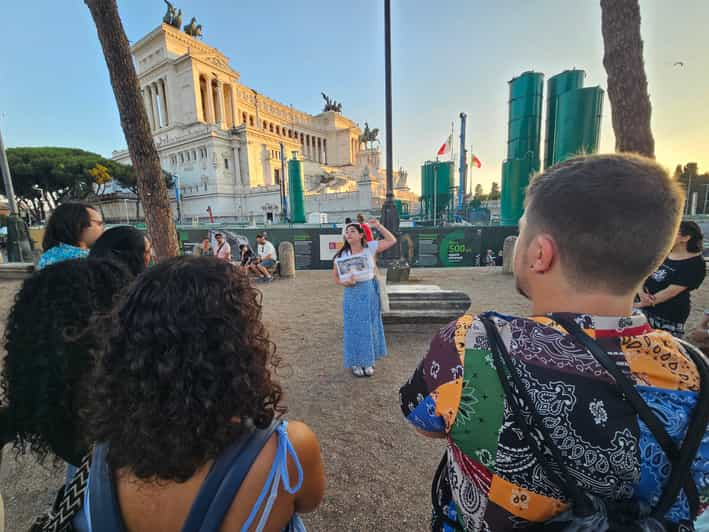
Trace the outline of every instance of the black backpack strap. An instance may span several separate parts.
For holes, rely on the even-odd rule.
[[[83,507],[84,497],[88,482],[89,472],[91,464],[91,452],[84,457],[79,466],[71,481],[60,488],[51,511],[37,519],[30,529],[30,532],[61,532],[73,530],[72,524],[74,517]]]
[[[634,384],[618,367],[610,358],[606,352],[596,341],[586,334],[574,320],[563,316],[552,315],[553,319],[560,324],[589,351],[614,379],[616,385],[636,411],[638,415],[648,427],[666,454],[672,467],[671,473],[659,502],[653,510],[653,515],[663,517],[678,497],[679,491],[683,487],[688,500],[691,516],[695,518],[699,509],[699,499],[696,485],[690,473],[691,465],[705,432],[709,418],[709,404],[707,394],[709,390],[709,366],[701,353],[688,349],[690,355],[696,366],[700,376],[700,390],[690,425],[680,450],[668,434],[664,426],[637,391]]]
[[[554,443],[544,424],[543,419],[536,409],[530,396],[513,365],[512,361],[496,326],[489,315],[484,314],[479,317],[485,328],[495,367],[501,384],[517,423],[537,460],[551,481],[561,488],[573,503],[572,508],[574,514],[580,517],[584,517],[594,514],[596,510],[592,501],[573,479],[558,448]],[[536,440],[532,435],[533,426],[538,431],[544,445],[559,469],[561,474],[553,469],[548,458],[539,447]],[[532,425],[528,423],[519,404],[521,398],[526,406],[527,414],[531,417]],[[517,395],[513,389],[511,383],[516,387]]]
[[[233,502],[234,498],[257,456],[278,426],[282,421],[274,419],[270,425],[264,429],[256,429],[246,435],[219,456],[205,479],[193,504],[181,532],[200,532],[220,530],[222,522]]]

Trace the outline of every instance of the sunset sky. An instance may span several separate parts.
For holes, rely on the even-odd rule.
[[[500,181],[500,170],[506,148],[508,81],[528,69],[542,72],[548,77],[572,67],[587,71],[586,84],[606,87],[598,0],[505,0],[491,1],[455,0],[393,0],[394,162],[409,171],[411,187],[418,190],[420,165],[434,155],[461,111],[468,112],[468,140],[484,166],[473,173],[472,183],[482,183],[487,191],[492,181]],[[356,2],[251,0],[176,0],[188,20],[195,15],[204,28],[204,41],[225,53],[245,84],[279,101],[316,115],[322,108],[321,90],[343,103],[343,114],[362,124],[380,128],[384,140],[383,1],[360,0]],[[0,124],[7,146],[49,145],[79,147],[106,155],[126,145],[93,21],[83,1],[60,3],[43,0],[30,2],[6,2],[2,10],[6,23],[0,35],[3,56],[0,89]],[[689,161],[698,161],[701,171],[709,171],[709,41],[706,34],[709,6],[707,0],[642,0],[641,9],[646,68],[653,109],[652,123],[658,160],[670,168]],[[119,7],[129,40],[136,41],[160,24],[166,5],[160,0],[119,0]],[[614,150],[610,106],[606,97],[603,117],[601,151]]]

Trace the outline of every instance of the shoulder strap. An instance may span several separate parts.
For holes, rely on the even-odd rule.
[[[102,443],[94,447],[88,483],[90,516],[92,529],[103,532],[125,532],[125,529],[118,501],[112,474],[106,461],[108,450],[108,444]]]
[[[572,478],[558,448],[554,443],[528,392],[516,371],[502,339],[496,326],[489,315],[480,315],[479,318],[485,327],[495,367],[501,384],[517,424],[522,431],[533,453],[550,480],[563,489],[565,494],[574,502],[572,508],[575,515],[582,517],[592,515],[595,511],[593,503]],[[561,475],[551,466],[550,461],[537,443],[537,439],[532,434],[534,428],[536,430],[552,459],[560,471]],[[526,406],[527,414],[531,417],[532,423],[528,423],[519,403],[520,399]],[[512,388],[513,383],[517,393]]]
[[[181,532],[202,532],[219,530],[226,514],[233,502],[234,498],[251,466],[262,449],[281,421],[274,419],[270,426],[264,429],[256,429],[239,440],[219,456],[205,479],[191,508],[186,521]]]
[[[709,386],[709,367],[703,355],[692,349],[688,349],[700,375],[700,390],[694,412],[683,443],[679,450],[667,432],[663,424],[638,393],[633,382],[626,376],[610,358],[606,352],[596,341],[586,334],[574,320],[563,316],[552,315],[552,318],[560,324],[588,350],[613,378],[617,387],[634,408],[639,416],[648,427],[666,454],[672,466],[671,473],[659,502],[655,506],[653,514],[662,518],[674,503],[683,487],[688,500],[691,516],[696,516],[699,509],[699,499],[696,485],[690,473],[690,468],[706,430],[709,419],[709,404],[707,404],[707,393]]]

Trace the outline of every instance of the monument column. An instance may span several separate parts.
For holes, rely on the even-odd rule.
[[[202,99],[201,88],[201,77],[197,71],[194,71],[193,76],[193,84],[195,97],[196,111],[196,120],[198,121],[207,122],[206,117],[204,116]]]
[[[154,83],[150,83],[150,95],[151,113],[153,118],[154,130],[158,130],[160,128],[160,124],[159,115],[157,111],[156,104],[156,91]]]
[[[150,89],[149,85],[144,87],[142,91],[143,95],[144,103],[149,123],[152,132],[155,128],[153,120],[151,103],[150,98]]]
[[[163,116],[163,124],[166,128],[169,125],[168,110],[166,92],[166,82],[165,78],[161,78],[158,83],[160,91],[161,99],[161,108]]]
[[[205,121],[208,123],[215,123],[215,108],[214,103],[212,81],[211,79],[206,79],[206,86],[207,108],[207,116]]]
[[[230,93],[231,93],[232,120],[231,127],[237,127],[240,122],[239,114],[237,110],[237,99],[236,94],[237,90],[235,85],[232,84]]]
[[[217,98],[219,110],[218,124],[219,124],[221,129],[226,129],[227,115],[225,106],[224,91],[224,86],[223,81],[217,80]]]
[[[156,129],[160,129],[164,126],[163,121],[163,116],[161,112],[159,101],[160,96],[159,93],[158,83],[154,81],[151,85],[152,87],[153,99],[152,97],[153,105],[153,110],[155,117]]]

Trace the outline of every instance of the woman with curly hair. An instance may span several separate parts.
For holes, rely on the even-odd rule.
[[[103,258],[116,261],[126,266],[134,276],[140,275],[150,264],[152,251],[150,241],[141,231],[131,226],[118,226],[107,230],[95,242],[89,254],[89,258]]]
[[[116,296],[134,277],[122,266],[109,261],[89,259],[65,261],[51,265],[24,281],[8,317],[5,338],[6,355],[0,384],[3,406],[7,407],[4,418],[6,425],[2,430],[18,452],[32,451],[41,462],[49,453],[77,467],[89,447],[79,419],[79,410],[84,404],[84,382],[92,367],[91,349],[96,343],[92,334],[82,334],[96,314],[109,312]]]
[[[280,361],[261,321],[260,295],[236,265],[210,257],[183,257],[166,261],[142,273],[108,319],[111,327],[102,346],[93,382],[88,421],[90,436],[97,444],[92,454],[87,491],[81,513],[74,518],[76,527],[90,523],[94,530],[278,530],[298,525],[297,513],[314,511],[322,499],[325,481],[317,438],[304,423],[283,421],[282,389],[272,376]]]

